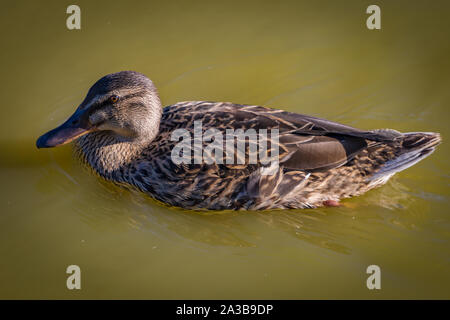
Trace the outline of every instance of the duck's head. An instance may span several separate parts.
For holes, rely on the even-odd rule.
[[[91,87],[83,101],[69,119],[61,125],[38,138],[36,144],[38,148],[54,147],[68,143],[82,136],[94,131],[104,131],[116,136],[118,140],[131,141],[145,141],[153,139],[158,132],[162,109],[160,100],[154,84],[143,74],[132,71],[124,71],[104,76]]]

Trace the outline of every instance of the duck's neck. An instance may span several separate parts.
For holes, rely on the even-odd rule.
[[[78,139],[75,145],[75,150],[84,161],[102,177],[109,180],[116,180],[120,181],[126,173],[131,164],[139,157],[143,150],[151,142],[144,140],[126,140],[110,132],[104,131],[100,131],[90,133]]]

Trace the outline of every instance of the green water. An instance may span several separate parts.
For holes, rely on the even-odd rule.
[[[450,53],[448,3],[435,1],[376,1],[381,8],[381,30],[368,30],[365,24],[368,1],[265,2],[261,1],[164,1],[76,1],[81,8],[81,30],[68,31],[66,27],[66,9],[73,1],[15,1],[2,4],[0,14],[1,51],[0,182],[0,298],[90,298],[201,298],[283,298],[287,299],[312,298],[450,298],[450,268],[449,155]],[[261,105],[314,115],[365,129],[392,128],[402,131],[433,131],[442,133],[444,142],[432,156],[394,177],[386,186],[345,202],[345,207],[277,212],[246,212],[206,215],[162,207],[141,194],[128,192],[103,182],[82,169],[72,157],[70,146],[38,151],[33,144],[38,136],[59,124],[78,106],[90,85],[105,74],[128,69],[137,70],[149,76],[157,86],[164,105],[189,100],[227,101]],[[66,267],[73,264],[80,266],[82,289],[69,291],[66,287]],[[373,263],[381,268],[381,290],[368,290],[366,268]]]

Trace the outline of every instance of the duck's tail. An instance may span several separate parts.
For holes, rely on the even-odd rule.
[[[387,180],[394,174],[410,167],[433,153],[436,147],[441,141],[441,137],[439,133],[427,132],[411,132],[407,133],[403,133],[395,139],[401,142],[397,150],[397,156],[383,164],[383,165],[371,178],[371,180]]]

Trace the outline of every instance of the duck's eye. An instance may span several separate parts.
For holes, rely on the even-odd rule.
[[[115,103],[119,100],[119,96],[115,95],[113,95],[110,97],[110,101],[113,103]]]

